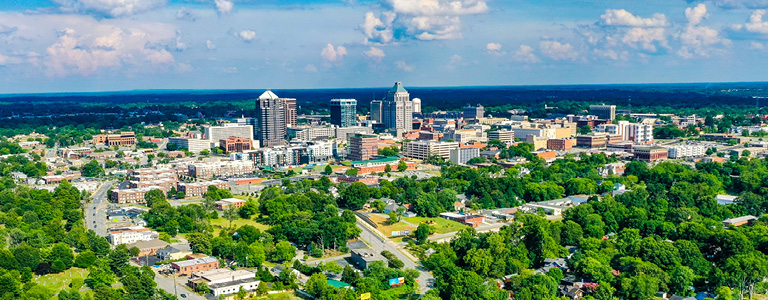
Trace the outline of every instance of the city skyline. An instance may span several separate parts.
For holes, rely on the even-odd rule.
[[[768,4],[763,1],[649,1],[642,3],[626,1],[548,1],[542,4],[535,1],[434,0],[328,1],[252,1],[212,0],[208,1],[146,0],[117,1],[97,0],[38,0],[0,3],[0,80],[3,93],[105,91],[147,89],[257,89],[375,87],[398,79],[412,86],[529,85],[767,81],[762,71],[768,63],[768,23],[763,17]]]

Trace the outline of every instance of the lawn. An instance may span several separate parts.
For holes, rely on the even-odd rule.
[[[369,214],[370,219],[378,225],[377,229],[387,237],[392,237],[392,231],[399,231],[408,230],[412,232],[415,231],[416,227],[408,224],[402,221],[395,224],[390,225],[388,222],[388,218],[377,214]]]
[[[73,267],[73,268],[57,274],[50,274],[42,276],[35,276],[32,281],[45,287],[56,293],[61,290],[65,288],[69,288],[69,284],[76,278],[81,278],[84,280],[88,273],[87,269]]]
[[[249,196],[241,195],[233,195],[233,197],[238,199],[245,200],[249,200]],[[256,204],[258,205],[258,198],[252,197],[250,197],[255,203]]]
[[[252,219],[243,219],[239,218],[232,221],[232,227],[237,228],[244,225],[251,225],[263,231],[268,229],[271,227],[265,224],[260,223]],[[230,223],[227,219],[222,216],[217,219],[211,219],[211,225],[223,229],[228,228]]]
[[[382,298],[389,299],[407,299],[411,300],[411,299],[415,300],[420,298],[420,294],[412,294],[408,293],[410,289],[405,286],[399,286],[401,287],[392,288],[388,290],[382,291]]]
[[[425,221],[430,220],[435,223],[431,225],[436,234],[440,234],[458,231],[467,227],[467,226],[457,222],[438,217],[433,218],[419,217],[411,217],[402,219],[412,224],[417,225]]]

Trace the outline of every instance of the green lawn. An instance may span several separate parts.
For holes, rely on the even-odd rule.
[[[457,222],[438,217],[433,218],[417,217],[403,218],[406,221],[415,225],[425,221],[430,220],[435,223],[431,225],[436,234],[440,234],[458,231],[467,227],[467,226]]]
[[[408,294],[409,288],[404,286],[399,286],[401,287],[392,288],[388,290],[386,290],[382,292],[382,296],[390,296],[388,297],[383,297],[381,298],[390,299],[402,299],[415,300],[420,298],[419,294]]]
[[[34,276],[32,281],[45,287],[56,293],[61,290],[65,288],[69,288],[69,284],[73,281],[72,280],[79,277],[85,279],[88,273],[87,269],[77,268],[73,267],[73,268],[57,274],[50,274],[42,276]]]
[[[241,195],[233,195],[233,197],[239,199],[248,201],[249,199],[249,196]],[[250,197],[254,202],[258,205],[258,198],[254,197]]]
[[[392,237],[392,231],[399,231],[408,230],[412,232],[416,230],[416,227],[405,223],[401,221],[395,224],[390,225],[388,222],[388,218],[379,215],[373,214],[369,214],[370,219],[378,225],[377,229],[387,237]]]
[[[270,227],[269,225],[263,224],[251,219],[239,219],[232,220],[232,227],[237,228],[244,225],[251,225],[263,231],[269,229]],[[217,219],[211,219],[211,225],[218,228],[223,229],[228,228],[230,223],[227,219],[222,216]]]

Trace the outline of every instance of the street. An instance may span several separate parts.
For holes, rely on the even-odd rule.
[[[379,253],[382,251],[386,250],[392,253],[404,263],[404,268],[416,269],[420,274],[418,278],[420,293],[424,294],[431,288],[435,278],[414,258],[410,255],[404,254],[394,242],[379,235],[369,225],[365,223],[358,217],[356,217],[357,221],[356,223],[358,227],[362,229],[360,237],[363,240],[371,246],[375,252]]]
[[[109,202],[107,198],[107,192],[117,181],[108,181],[101,185],[93,194],[91,203],[86,204],[85,211],[85,219],[88,229],[93,229],[97,235],[107,237],[107,219],[106,210]]]

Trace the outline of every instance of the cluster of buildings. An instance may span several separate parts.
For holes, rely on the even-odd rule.
[[[128,179],[119,188],[112,190],[109,196],[111,201],[117,203],[145,203],[144,196],[147,192],[157,189],[167,193],[174,190],[184,193],[188,197],[200,197],[207,191],[209,185],[224,189],[229,189],[229,182],[221,180],[208,180],[185,182],[179,180],[179,175],[186,175],[195,176],[199,174],[201,179],[209,179],[216,176],[253,173],[254,169],[252,164],[237,162],[210,162],[208,163],[191,163],[186,166],[182,165],[175,168],[164,168],[158,169],[148,168],[129,170]]]

